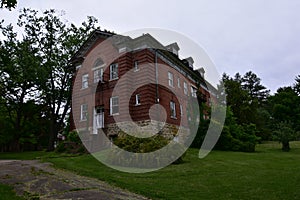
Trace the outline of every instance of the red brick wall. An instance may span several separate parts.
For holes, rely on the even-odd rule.
[[[80,122],[78,128],[84,127],[88,124],[92,127],[92,119],[94,106],[104,106],[105,118],[105,124],[115,123],[113,116],[110,116],[110,98],[115,87],[118,81],[124,80],[124,83],[120,87],[119,92],[116,96],[120,96],[119,101],[119,107],[120,115],[114,117],[119,121],[128,121],[130,116],[133,121],[138,121],[150,119],[149,114],[149,110],[156,102],[156,94],[157,94],[155,82],[155,54],[147,49],[127,53],[113,61],[118,63],[119,75],[119,79],[111,81],[109,79],[109,62],[103,76],[104,82],[97,85],[92,86],[93,82],[93,72],[89,66],[82,70],[80,74],[78,74],[80,81],[82,74],[87,73],[89,74],[89,88],[81,90],[81,81],[73,86],[77,92],[76,97],[80,99],[77,103],[78,107],[73,107],[71,118],[75,117],[76,120],[79,121],[81,104],[88,104],[88,107],[90,119],[88,122]],[[159,103],[165,108],[167,115],[167,123],[171,124],[187,126],[188,122],[187,115],[187,101],[191,94],[191,85],[196,86],[194,82],[187,78],[164,62],[160,59],[158,59],[158,80],[159,84],[158,91]],[[174,101],[176,106],[176,119],[171,118],[170,101]],[[135,60],[138,60],[139,64],[140,70],[129,74],[128,71],[133,69]],[[173,76],[174,87],[169,86],[168,81],[168,72],[172,72]],[[141,105],[137,106],[135,104],[135,94],[140,94],[141,98]],[[184,89],[183,82],[186,81],[188,88],[188,95],[185,95],[183,91]],[[206,95],[209,99],[209,93],[201,88],[200,91]],[[95,91],[97,91],[94,100],[90,94]],[[143,85],[135,90],[131,90],[138,84]],[[71,120],[71,129],[75,128],[73,120]],[[181,117],[180,108],[181,103],[183,110],[183,114]],[[177,83],[178,77],[180,80],[180,89],[177,84]],[[125,114],[125,110],[129,110],[129,116]],[[129,104],[124,99],[128,98]],[[130,90],[131,95],[127,95]],[[124,94],[126,98],[121,98]]]

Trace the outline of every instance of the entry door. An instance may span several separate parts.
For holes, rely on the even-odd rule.
[[[94,134],[97,134],[98,132],[97,130],[101,128],[104,128],[104,108],[102,107],[96,107],[94,111]]]

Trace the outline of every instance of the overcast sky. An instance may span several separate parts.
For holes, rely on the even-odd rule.
[[[87,18],[85,16],[93,16],[99,19],[101,28],[113,31],[117,33],[122,33],[133,30],[152,27],[171,30],[178,32],[186,36],[204,48],[206,52],[214,62],[219,73],[225,72],[233,76],[237,72],[243,74],[250,70],[257,74],[262,79],[262,83],[274,93],[278,87],[292,85],[296,75],[300,74],[300,1],[296,0],[207,0],[184,1],[166,0],[162,1],[154,0],[150,1],[134,0],[119,1],[111,0],[107,1],[99,0],[37,0],[23,1],[19,0],[17,9],[10,12],[6,10],[0,10],[0,19],[4,19],[8,22],[16,21],[18,14],[18,9],[25,7],[29,7],[42,10],[53,8],[66,11],[65,18],[69,21],[78,25]]]

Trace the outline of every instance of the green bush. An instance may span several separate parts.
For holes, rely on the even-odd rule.
[[[256,126],[253,124],[245,124],[241,125],[237,124],[232,112],[231,112],[229,108],[227,111],[225,123],[220,137],[215,147],[215,149],[224,150],[236,151],[249,152],[254,152],[256,144],[259,139],[256,135],[257,129],[256,131]]]
[[[69,132],[66,136],[66,140],[64,141],[60,141],[57,146],[55,150],[56,152],[63,153],[70,153],[75,154],[80,153],[86,153],[87,151],[82,143],[80,138],[77,132],[75,131],[71,131],[73,132]]]
[[[119,147],[112,150],[107,157],[107,161],[112,164],[115,165],[127,167],[130,166],[135,166],[145,168],[151,168],[160,167],[161,163],[172,162],[176,156],[178,158],[172,163],[177,164],[182,163],[184,155],[180,155],[184,150],[182,145],[178,143],[173,143],[169,144],[171,141],[160,135],[156,135],[152,137],[146,138],[138,138],[121,132],[118,137],[113,140],[114,145]],[[172,156],[169,156],[168,152],[172,151]],[[160,148],[163,151],[157,152]],[[127,153],[131,151],[133,153]],[[152,154],[146,154],[152,152]]]

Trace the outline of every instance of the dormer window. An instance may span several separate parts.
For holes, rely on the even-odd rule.
[[[165,46],[167,50],[178,56],[178,52],[180,48],[179,47],[177,43],[176,42],[169,45]]]
[[[183,59],[187,61],[188,65],[192,70],[193,68],[194,61],[192,57],[187,57],[189,58]]]

